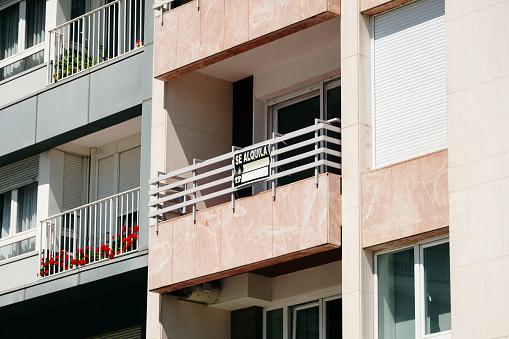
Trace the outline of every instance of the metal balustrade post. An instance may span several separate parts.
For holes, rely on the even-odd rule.
[[[192,208],[193,216],[193,220],[195,224],[196,222],[196,204],[197,203],[193,202]],[[192,172],[192,176],[193,178],[196,177],[196,169],[193,169]],[[193,185],[193,189],[196,188],[197,184],[197,181],[193,180],[192,185]],[[192,194],[193,198],[192,197],[193,201],[196,199],[196,192],[195,190]],[[193,166],[196,165],[197,161],[198,160],[194,158],[193,161]]]
[[[318,175],[319,173],[318,166],[315,166],[315,182],[317,189],[318,187]],[[319,136],[319,131],[317,128],[315,131],[315,138],[318,138]],[[319,160],[319,156],[317,153],[315,156],[315,162],[318,162]],[[318,150],[318,142],[315,142],[315,151]],[[315,119],[315,125],[318,125],[319,123],[319,119]]]
[[[276,132],[273,132],[272,135],[272,140],[273,142],[271,146],[271,160],[274,164],[276,161],[276,155],[273,155],[274,152],[277,148],[277,144],[278,143],[274,142],[276,137]],[[273,202],[274,201],[276,200],[276,180],[278,179],[272,179],[271,181]],[[277,173],[277,171],[275,167],[273,168],[271,168],[271,176],[272,176]]]

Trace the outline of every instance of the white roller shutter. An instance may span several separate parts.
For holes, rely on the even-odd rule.
[[[118,192],[120,193],[140,186],[140,170],[141,152],[141,148],[142,147],[138,146],[119,153],[119,164],[118,187]]]
[[[114,189],[114,170],[115,166],[114,161],[114,155],[109,156],[105,157],[98,160],[97,181],[97,200],[105,198],[115,194]]]
[[[374,23],[374,155],[376,168],[382,167],[439,150],[447,148],[446,68],[445,21],[444,0],[420,0],[375,17]]]
[[[8,165],[0,168],[0,193],[17,188],[21,185],[26,184],[32,181],[37,181],[39,172],[39,154]]]
[[[84,178],[83,157],[81,156],[69,153],[64,153],[64,161],[63,184],[63,201],[62,206],[64,211],[69,210],[82,205],[84,202],[84,194],[83,182]]]

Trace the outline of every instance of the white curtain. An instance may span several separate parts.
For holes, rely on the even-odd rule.
[[[10,232],[10,218],[11,212],[10,214],[11,204],[11,193],[10,191],[0,195],[0,221],[1,225],[0,234],[0,238],[8,237]]]
[[[18,34],[19,12],[19,3],[8,7],[0,12],[0,60],[6,58],[15,54],[18,52]]]
[[[28,0],[26,7],[26,18],[27,26],[25,49],[36,45],[44,41],[45,20],[45,16],[46,0]]]
[[[37,199],[37,190],[38,184],[36,182],[31,184],[24,186],[18,189],[18,211],[17,232],[22,232],[36,227],[36,221]]]

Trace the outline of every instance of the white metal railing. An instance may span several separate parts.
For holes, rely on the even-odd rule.
[[[95,262],[114,258],[115,256],[130,252],[138,249],[139,224],[139,187],[128,191],[111,196],[53,216],[41,221],[39,237],[39,275],[43,277],[74,269]]]
[[[275,198],[275,191],[278,181],[284,181],[296,180],[295,175],[304,171],[304,175],[313,175],[313,168],[316,184],[318,186],[318,176],[320,172],[341,168],[340,162],[341,154],[339,150],[341,129],[332,123],[340,123],[339,119],[335,118],[327,121],[316,119],[314,125],[283,135],[274,133],[271,139],[251,146],[244,149],[251,149],[268,144],[270,148],[270,154],[269,175],[260,180],[255,181],[236,187],[233,180],[235,173],[234,157],[244,150],[238,147],[232,147],[232,151],[205,161],[194,159],[193,165],[168,173],[159,172],[157,178],[151,179],[149,183],[156,187],[149,191],[149,195],[154,198],[148,203],[150,208],[149,217],[156,219],[156,232],[160,220],[164,220],[164,214],[170,212],[187,214],[187,207],[192,206],[193,218],[196,222],[196,204],[202,202],[222,196],[230,195],[233,210],[235,206],[235,192],[242,189],[264,182],[270,182],[272,190],[272,194]]]
[[[50,84],[62,79],[108,61],[142,46],[144,37],[144,0],[116,0],[65,23],[49,31],[49,48],[48,83]]]
[[[155,10],[159,10],[160,12],[160,20],[162,26],[163,22],[164,12],[170,10],[170,8],[171,4],[176,0],[164,0],[160,1],[156,1],[153,6],[154,11]],[[200,0],[196,0],[197,9],[199,12],[200,8]]]

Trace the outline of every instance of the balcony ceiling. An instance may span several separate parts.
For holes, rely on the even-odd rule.
[[[199,70],[198,72],[211,76],[232,82],[240,80],[248,76],[264,72],[283,64],[298,59],[302,57],[336,45],[340,49],[340,17],[327,21],[283,38],[224,60]]]

